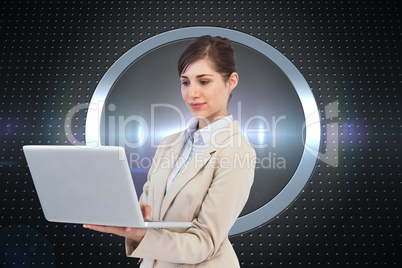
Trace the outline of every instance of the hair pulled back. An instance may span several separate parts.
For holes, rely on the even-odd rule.
[[[234,47],[232,43],[229,39],[219,36],[213,37],[209,35],[205,35],[197,38],[190,43],[183,51],[179,59],[178,64],[178,72],[179,76],[184,72],[190,64],[200,59],[208,59],[212,64],[213,69],[217,72],[221,74],[226,83],[233,72],[237,72],[236,59],[234,51]]]

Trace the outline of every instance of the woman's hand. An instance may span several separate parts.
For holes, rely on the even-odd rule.
[[[142,228],[122,227],[110,226],[96,225],[88,224],[84,224],[83,227],[86,228],[105,233],[110,233],[128,238],[140,243],[142,239],[145,235],[146,233],[146,229]]]
[[[147,230],[143,228],[122,227],[110,226],[96,225],[88,224],[84,224],[83,226],[84,228],[88,228],[93,230],[106,233],[110,233],[125,237],[131,239],[135,241],[139,244],[144,236],[145,236]],[[149,220],[151,216],[151,207],[147,204],[140,204],[140,205],[144,219],[145,220]]]

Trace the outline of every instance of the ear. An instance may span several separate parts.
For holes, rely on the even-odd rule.
[[[237,72],[233,72],[230,76],[227,82],[228,84],[229,93],[228,91],[229,95],[233,89],[237,86],[239,80],[239,76],[238,76]]]

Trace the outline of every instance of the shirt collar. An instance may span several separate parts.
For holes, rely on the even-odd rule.
[[[187,140],[189,139],[194,140],[194,144],[199,145],[203,145],[207,144],[210,140],[213,134],[220,130],[229,124],[233,121],[233,116],[231,115],[227,115],[229,116],[224,117],[201,129],[197,130],[198,126],[198,120],[194,122],[186,129],[185,134],[185,139]]]

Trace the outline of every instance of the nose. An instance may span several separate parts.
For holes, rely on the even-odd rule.
[[[192,83],[189,87],[189,97],[193,99],[199,97],[199,92],[200,94],[199,87],[194,83]]]

